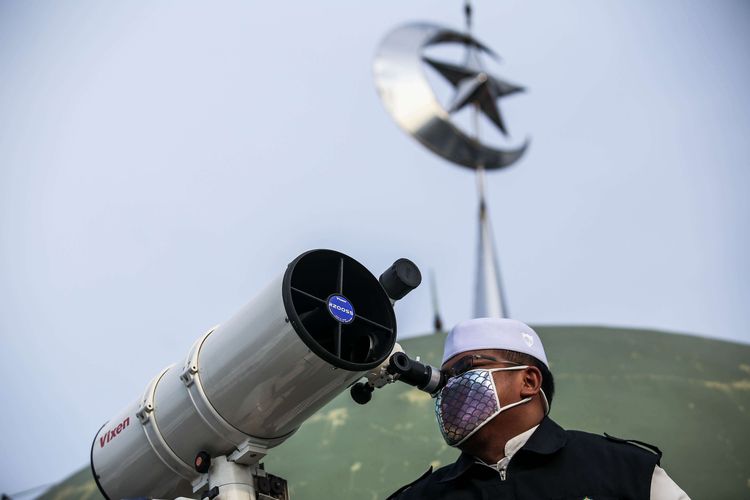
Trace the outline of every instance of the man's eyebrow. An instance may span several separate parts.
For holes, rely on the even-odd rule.
[[[491,356],[483,355],[475,355],[474,358],[476,361],[487,362],[500,362],[504,361],[502,359]]]
[[[475,357],[474,360],[474,364],[482,364],[493,363],[499,361],[491,358],[481,356],[479,357]]]

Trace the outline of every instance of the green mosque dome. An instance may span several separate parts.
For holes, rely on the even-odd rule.
[[[664,453],[662,465],[672,477],[693,499],[737,499],[750,497],[750,345],[655,331],[600,327],[544,326],[535,328],[543,340],[557,386],[550,416],[564,427],[649,442],[659,446]],[[435,423],[432,399],[424,393],[399,382],[376,391],[370,404],[361,406],[353,402],[348,393],[343,393],[306,422],[292,438],[271,451],[265,462],[266,471],[288,479],[293,500],[338,499],[380,499],[422,474],[430,466],[437,467],[453,462],[459,452],[444,443]],[[100,499],[87,465],[66,480],[46,492],[41,499],[70,500]],[[406,339],[400,343],[412,357],[419,355],[425,363],[440,364],[444,334],[436,334]]]

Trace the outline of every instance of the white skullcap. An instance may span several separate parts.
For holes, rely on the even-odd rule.
[[[519,352],[532,356],[540,361],[549,369],[549,366],[541,340],[535,331],[527,325],[517,320],[498,318],[478,318],[461,322],[452,329],[445,340],[444,353],[442,363],[443,364],[455,355],[469,351],[489,349],[500,349]]]

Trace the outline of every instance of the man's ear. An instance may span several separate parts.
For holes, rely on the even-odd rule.
[[[522,376],[521,397],[523,398],[535,396],[541,390],[542,378],[541,370],[534,366],[530,366],[522,371]]]

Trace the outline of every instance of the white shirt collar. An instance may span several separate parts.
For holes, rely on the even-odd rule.
[[[534,432],[538,428],[538,424],[524,432],[512,438],[506,443],[505,448],[505,456],[509,459],[519,450],[523,447]]]
[[[499,471],[504,471],[507,467],[509,462],[515,453],[523,447],[534,432],[537,429],[538,425],[533,427],[514,437],[507,441],[504,449],[505,457],[495,464],[490,465],[478,458],[476,459],[478,463],[485,465]]]

